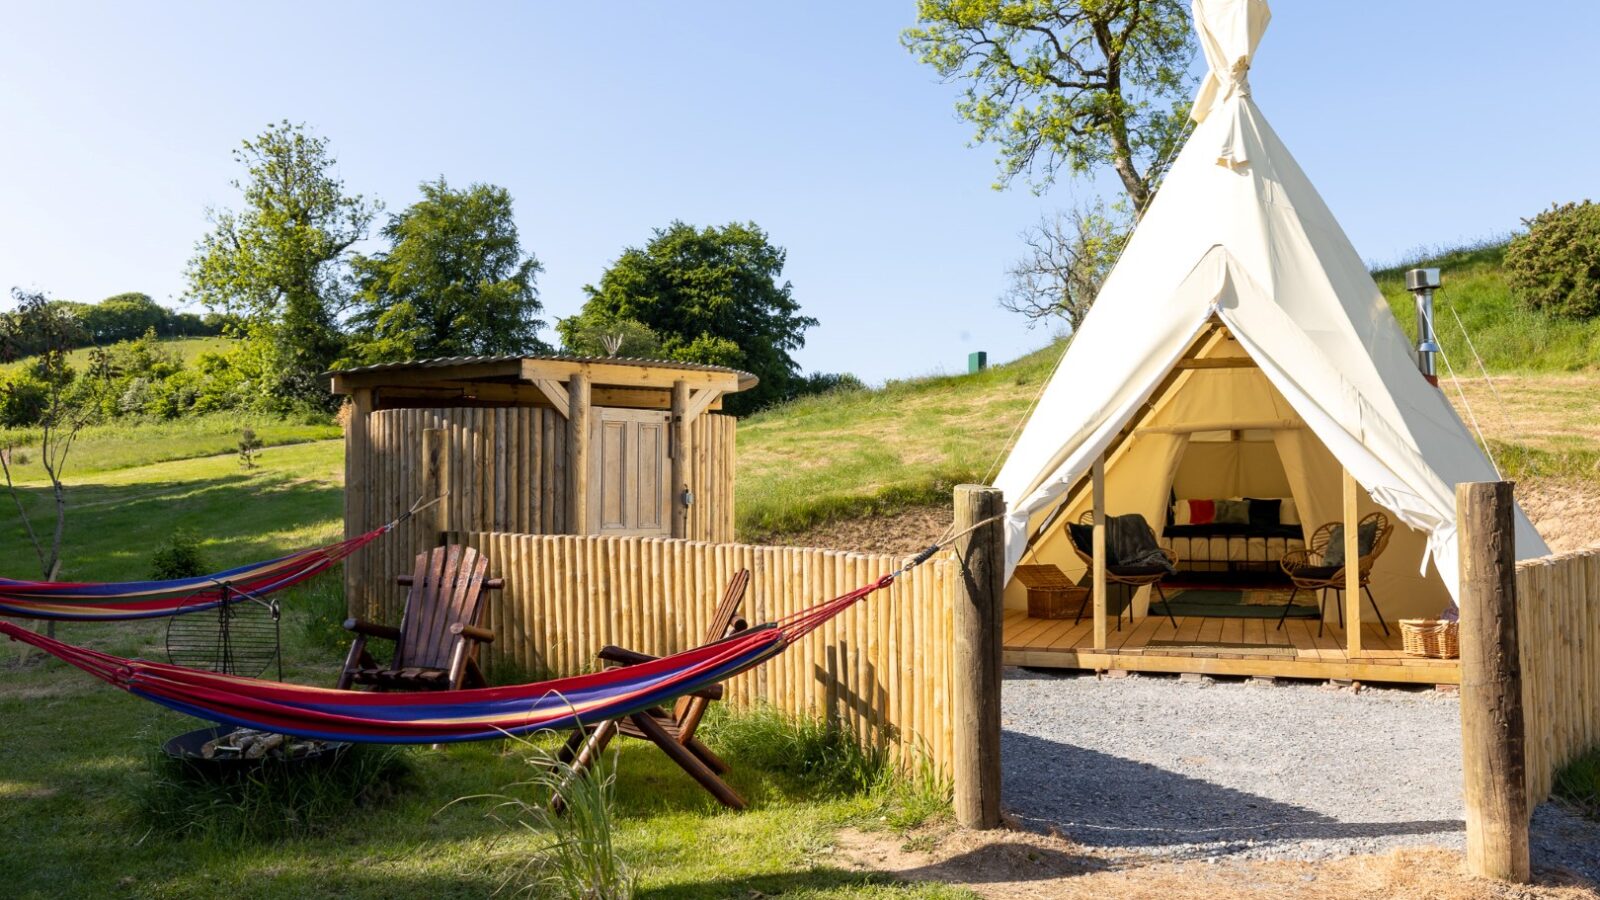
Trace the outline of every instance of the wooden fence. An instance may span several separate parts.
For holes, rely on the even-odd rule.
[[[716,544],[659,538],[476,533],[454,536],[489,554],[492,574],[507,578],[506,590],[492,594],[484,624],[498,633],[488,655],[488,666],[520,677],[579,672],[592,666],[596,650],[613,643],[652,654],[668,653],[700,643],[722,589],[737,569],[751,569],[752,580],[742,613],[752,624],[777,619],[876,580],[902,564],[898,557],[801,548]],[[905,761],[927,758],[948,773],[953,749],[950,711],[953,562],[936,557],[901,577],[890,589],[874,593],[774,659],[728,682],[729,701],[746,705],[762,701],[786,712],[835,718],[867,745],[887,748]],[[383,590],[381,621],[397,621],[403,594]]]
[[[1564,766],[1600,744],[1600,620],[1600,547],[1526,561],[1517,565],[1518,631],[1524,702],[1527,791],[1530,807],[1549,798],[1556,773]]]

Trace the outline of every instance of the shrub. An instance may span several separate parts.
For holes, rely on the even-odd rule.
[[[195,534],[185,529],[177,529],[157,549],[151,558],[150,575],[153,580],[167,580],[193,577],[206,574],[208,569],[198,538]]]
[[[742,765],[785,776],[814,794],[842,796],[869,791],[877,787],[889,771],[887,754],[883,750],[863,748],[851,733],[839,725],[818,718],[794,716],[769,706],[760,706],[735,713],[719,712],[714,732],[718,750],[738,759]]]
[[[264,444],[252,428],[247,428],[242,429],[237,449],[239,460],[242,467],[248,470],[257,467],[256,458]]]
[[[1549,314],[1571,318],[1589,318],[1600,314],[1600,205],[1587,201],[1557,205],[1524,222],[1529,231],[1511,240],[1505,258],[1508,281],[1526,306]]]

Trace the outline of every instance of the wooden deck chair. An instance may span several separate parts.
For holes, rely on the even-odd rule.
[[[619,735],[651,741],[721,803],[733,809],[744,809],[747,803],[720,776],[729,770],[729,766],[696,737],[696,731],[711,702],[722,698],[723,690],[719,684],[678,699],[670,712],[658,706],[619,720],[608,721],[575,730],[558,755],[563,762],[570,763],[575,773],[583,776],[591,769],[614,737]],[[734,575],[717,607],[705,636],[705,643],[710,643],[746,629],[748,625],[738,614],[751,577],[749,570],[742,570]],[[614,646],[606,646],[596,656],[608,667],[629,666],[652,660],[656,657]],[[559,812],[559,798],[555,806]]]
[[[485,578],[489,561],[474,548],[451,544],[417,555],[413,574],[396,577],[398,585],[410,587],[399,627],[370,623],[354,618],[346,620],[343,627],[355,635],[337,685],[340,690],[364,687],[380,691],[427,691],[486,685],[476,660],[479,647],[496,639],[493,631],[478,627],[484,591],[503,588],[503,578]],[[389,666],[379,666],[366,647],[371,637],[395,642],[394,658]]]

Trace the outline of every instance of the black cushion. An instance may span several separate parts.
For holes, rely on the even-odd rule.
[[[1280,525],[1282,499],[1268,499],[1246,498],[1248,505],[1248,516],[1249,524],[1253,527],[1274,527]]]
[[[1093,557],[1093,525],[1069,523],[1068,528],[1071,539],[1075,546],[1084,554]],[[1115,565],[1115,558],[1108,541],[1106,552],[1106,562],[1109,567]]]

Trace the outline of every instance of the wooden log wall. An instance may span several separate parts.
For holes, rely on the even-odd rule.
[[[1600,547],[1582,551],[1555,555],[1517,564],[1518,622],[1526,734],[1527,792],[1530,807],[1549,798],[1556,774],[1567,764],[1600,744]]]
[[[457,536],[489,555],[492,575],[507,578],[506,590],[492,594],[484,624],[498,633],[487,659],[490,672],[518,678],[579,672],[593,667],[594,653],[608,643],[661,655],[701,643],[721,591],[737,569],[750,569],[753,579],[741,614],[753,624],[779,619],[882,577],[902,564],[897,557],[815,549],[719,544],[660,538],[550,536],[498,533]],[[886,747],[908,764],[927,759],[948,773],[954,747],[950,717],[953,563],[936,557],[840,615],[774,659],[728,682],[728,700],[745,706],[762,701],[790,713],[831,717],[850,729],[865,745]]]
[[[445,433],[443,482],[451,492],[432,515],[406,524],[398,533],[382,537],[347,561],[347,602],[351,615],[396,624],[404,592],[394,586],[394,575],[409,572],[416,549],[432,539],[416,530],[434,521],[453,531],[559,534],[569,533],[567,419],[551,407],[465,407],[380,410],[366,417],[364,459],[347,462],[347,472],[361,472],[365,485],[346,487],[346,533],[359,534],[396,518],[425,491],[424,430],[441,428]],[[733,540],[734,418],[704,413],[692,422],[693,441],[689,483],[695,499],[689,514],[690,538],[725,542]],[[361,453],[356,441],[347,440],[347,453]]]

